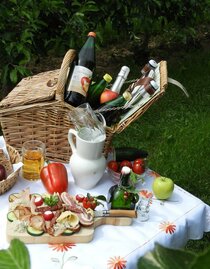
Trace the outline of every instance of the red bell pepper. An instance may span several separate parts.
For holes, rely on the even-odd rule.
[[[40,176],[41,180],[47,191],[51,194],[53,194],[54,192],[63,193],[61,192],[66,192],[68,188],[68,176],[66,168],[62,163],[51,163],[41,169]]]

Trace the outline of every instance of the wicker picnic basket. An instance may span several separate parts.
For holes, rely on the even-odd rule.
[[[6,192],[7,191],[16,183],[20,169],[19,169],[14,172],[13,167],[12,165],[21,161],[21,158],[19,152],[13,147],[7,144],[7,151],[9,155],[10,159],[6,158],[3,152],[0,149],[0,163],[5,167],[7,175],[7,178],[1,181],[0,182],[0,195]]]
[[[41,73],[37,75],[25,78],[16,86],[0,104],[0,120],[4,137],[7,143],[13,146],[20,151],[23,143],[27,140],[34,139],[38,139],[46,144],[46,158],[50,160],[68,162],[71,152],[67,137],[68,130],[74,126],[70,120],[69,116],[74,107],[64,101],[64,89],[69,66],[73,61],[75,54],[75,50],[69,50],[66,54],[64,58],[60,69]],[[122,132],[131,123],[139,117],[159,98],[163,95],[167,86],[167,65],[165,61],[161,61],[159,64],[158,76],[159,90],[152,98],[130,117],[124,121],[111,127],[106,127],[106,139],[103,153],[107,154],[109,150],[112,140],[114,134]]]

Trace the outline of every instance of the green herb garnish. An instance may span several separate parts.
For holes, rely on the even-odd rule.
[[[51,195],[44,197],[44,203],[49,206],[52,206],[57,205],[58,201],[59,201],[59,197],[56,195]]]

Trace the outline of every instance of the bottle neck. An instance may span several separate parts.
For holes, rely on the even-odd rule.
[[[128,187],[129,185],[130,173],[131,171],[129,167],[124,166],[121,171],[120,180],[120,186],[123,186]]]
[[[122,87],[124,83],[127,78],[128,74],[129,74],[130,70],[127,66],[123,66],[118,74],[118,75],[116,79],[111,88],[111,91],[115,92],[119,94]]]
[[[111,88],[111,91],[115,92],[119,94],[122,87],[125,81],[126,80],[122,77],[117,77],[117,78]]]
[[[129,186],[129,180],[130,174],[122,174],[120,180],[120,186],[124,186],[127,187]]]

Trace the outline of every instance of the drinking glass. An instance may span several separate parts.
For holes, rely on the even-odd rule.
[[[22,151],[22,160],[23,164],[22,171],[22,175],[25,179],[33,181],[36,180],[40,179],[40,172],[43,166],[44,166],[45,152],[45,144],[42,142],[38,140],[31,140],[24,143],[23,142]]]
[[[150,205],[152,197],[150,196],[145,196],[139,195],[139,200],[136,206],[137,214],[137,221],[143,222],[148,220],[149,218],[149,213]]]
[[[90,141],[101,140],[100,137],[104,137],[106,124],[104,117],[99,113],[95,113],[92,109],[90,105],[88,103],[84,103],[79,106],[74,108],[69,114],[69,116],[79,136],[83,139],[87,141]]]

